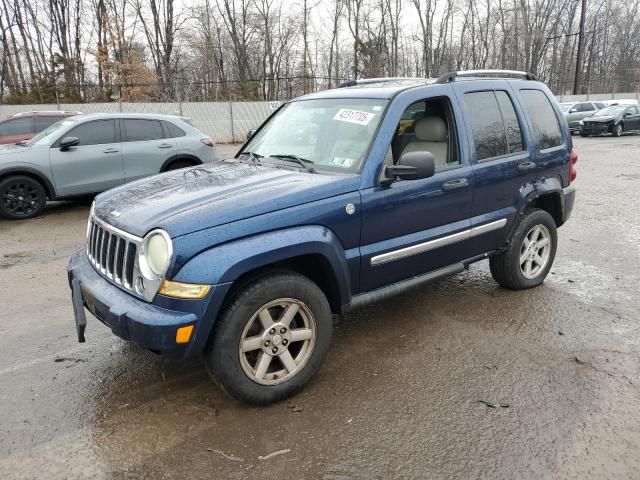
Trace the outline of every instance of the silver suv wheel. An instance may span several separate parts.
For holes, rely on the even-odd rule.
[[[520,268],[523,276],[528,279],[535,279],[546,267],[550,257],[551,247],[551,235],[547,227],[541,223],[531,228],[524,237],[520,250]]]
[[[279,298],[264,305],[249,319],[242,333],[239,345],[240,363],[245,374],[253,381],[262,385],[276,385],[289,380],[298,374],[305,366],[312,354],[316,339],[316,322],[311,310],[302,301],[291,298]]]

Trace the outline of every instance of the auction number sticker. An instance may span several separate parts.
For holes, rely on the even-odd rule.
[[[340,109],[333,118],[334,120],[346,122],[366,126],[375,116],[375,114],[364,111],[353,110],[349,109]]]

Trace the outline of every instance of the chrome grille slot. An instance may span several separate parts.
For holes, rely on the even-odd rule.
[[[135,294],[134,285],[134,278],[138,275],[137,256],[138,249],[142,242],[141,239],[109,225],[94,216],[91,220],[87,242],[87,255],[90,262],[99,273],[121,286]]]

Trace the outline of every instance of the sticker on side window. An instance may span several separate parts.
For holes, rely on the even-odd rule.
[[[375,114],[363,111],[354,110],[348,109],[340,109],[333,118],[334,120],[346,122],[366,126],[375,116]]]

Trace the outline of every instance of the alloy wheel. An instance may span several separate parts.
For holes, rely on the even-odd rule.
[[[551,249],[551,235],[548,228],[545,225],[539,224],[532,227],[525,236],[521,246],[519,259],[521,272],[524,277],[528,279],[535,279],[546,267],[550,257]]]
[[[1,201],[5,210],[16,217],[28,216],[38,209],[39,205],[42,200],[40,193],[37,187],[29,182],[23,181],[17,181],[8,185],[2,193]]]
[[[245,374],[254,382],[264,385],[276,385],[291,379],[303,369],[311,356],[316,342],[316,321],[311,311],[303,302],[290,298],[281,298],[272,301],[260,308],[248,321],[242,333],[239,345],[240,363]]]

